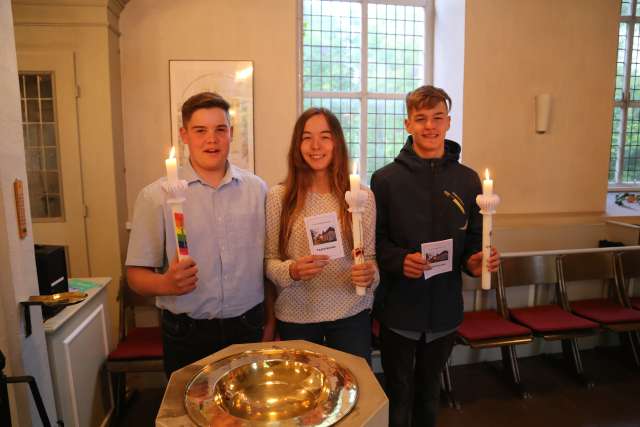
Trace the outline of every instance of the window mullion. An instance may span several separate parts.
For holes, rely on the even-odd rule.
[[[360,175],[363,181],[367,183],[367,145],[368,125],[367,121],[368,115],[368,104],[367,100],[368,86],[368,4],[367,0],[362,0],[362,6],[361,45],[361,87],[360,100],[361,104],[360,137],[360,158],[359,163]]]
[[[619,133],[619,140],[618,151],[616,161],[615,181],[618,185],[622,180],[622,176],[624,169],[624,150],[626,143],[626,131],[628,119],[628,109],[631,98],[631,90],[630,86],[633,44],[633,38],[635,30],[635,22],[628,22],[626,38],[625,65],[623,84],[622,112]],[[632,10],[635,15],[635,6],[636,0],[632,0]]]
[[[404,100],[406,96],[406,94],[400,93],[392,93],[374,92],[370,92],[366,94],[367,99],[374,99],[397,100]]]
[[[305,91],[304,93],[305,97],[333,98],[360,98],[362,92],[341,92],[319,91]]]

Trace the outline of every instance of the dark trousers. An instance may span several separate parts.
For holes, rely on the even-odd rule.
[[[439,406],[440,386],[440,374],[451,353],[455,338],[455,332],[425,344],[424,339],[417,341],[406,338],[382,326],[380,336],[382,365],[384,372],[386,390],[390,403],[389,423],[390,427],[431,427],[436,425],[436,419]]]
[[[166,310],[162,311],[162,322],[164,361],[164,367],[168,378],[174,371],[212,354],[230,345],[244,343],[257,342],[261,341],[264,316],[263,304],[259,304],[238,317],[222,319],[193,319],[185,314],[176,315]]]
[[[365,358],[370,364],[371,352],[371,322],[369,310],[365,310],[355,315],[347,318],[332,321],[302,324],[298,323],[285,322],[278,320],[278,332],[282,340],[306,340],[318,344],[325,345],[329,347]]]

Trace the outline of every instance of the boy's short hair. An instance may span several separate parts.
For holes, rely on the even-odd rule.
[[[229,114],[230,104],[221,96],[217,93],[213,92],[201,92],[190,97],[184,102],[181,110],[182,118],[182,126],[185,127],[195,111],[200,109],[219,108],[224,111],[228,122],[229,120]]]
[[[409,115],[412,110],[417,110],[422,108],[426,108],[430,109],[435,107],[438,103],[443,102],[447,108],[447,112],[451,110],[452,104],[451,98],[449,96],[443,89],[429,85],[424,85],[410,92],[406,96],[406,103],[407,115]]]

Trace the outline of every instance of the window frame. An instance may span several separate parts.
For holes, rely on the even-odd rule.
[[[31,223],[61,223],[66,221],[66,204],[64,198],[64,191],[62,179],[61,159],[57,104],[56,76],[54,70],[18,70],[18,74],[20,89],[21,121],[24,142],[25,156],[35,147],[28,145],[27,127],[40,124],[39,133],[43,133],[42,124],[53,125],[54,146],[45,145],[44,139],[40,137],[40,144],[36,147],[41,153],[41,168],[37,170],[31,170],[26,163],[27,174],[34,173],[43,174],[52,172],[57,174],[58,193],[46,190],[42,193],[33,193],[33,184],[27,176],[27,181],[30,197],[37,194],[46,199],[46,206],[49,207],[49,200],[57,198],[59,203],[60,214],[56,216],[51,215],[47,212],[47,216],[35,216],[32,207]],[[37,100],[40,107],[40,116],[37,122],[30,121],[25,112],[28,100]],[[26,88],[26,76],[35,76],[37,80],[37,98],[29,97]],[[42,119],[41,104],[43,100],[52,102],[52,121],[46,121]],[[42,97],[40,81],[41,76],[49,76],[51,87],[51,97]],[[55,148],[56,158],[56,169],[48,169],[45,162],[45,150],[51,150]]]
[[[631,72],[633,49],[633,40],[635,28],[635,24],[640,24],[640,14],[636,14],[636,8],[640,1],[638,0],[630,0],[630,5],[631,15],[627,16],[622,16],[622,0],[620,0],[620,6],[617,30],[619,35],[620,29],[620,24],[625,23],[627,27],[625,46],[625,57],[622,90],[622,95],[621,99],[616,99],[615,92],[615,82],[614,85],[613,113],[617,107],[621,109],[621,113],[619,129],[611,131],[617,131],[619,145],[618,143],[615,173],[613,182],[608,182],[608,191],[615,191],[640,190],[640,182],[634,183],[625,183],[621,182],[625,159],[624,150],[627,138],[627,125],[629,108],[640,108],[640,100],[630,100],[630,90]],[[620,48],[618,44],[616,51]]]
[[[354,92],[344,92],[304,91],[303,56],[303,27],[304,19],[303,14],[304,0],[298,0],[297,27],[296,39],[297,45],[297,115],[299,116],[303,111],[304,98],[338,98],[357,99],[360,103],[360,123],[359,160],[358,171],[363,183],[368,181],[367,170],[368,100],[404,100],[407,94],[368,92],[368,4],[376,4],[423,7],[425,11],[424,52],[424,84],[432,84],[433,80],[434,23],[435,19],[434,8],[434,0],[332,0],[344,2],[360,3],[362,12],[361,81],[361,90]]]

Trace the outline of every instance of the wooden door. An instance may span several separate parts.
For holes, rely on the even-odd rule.
[[[87,247],[83,192],[76,97],[77,92],[74,57],[71,51],[27,51],[18,49],[18,60],[22,115],[30,201],[34,238],[35,244],[61,245],[66,247],[70,277],[90,277]]]

